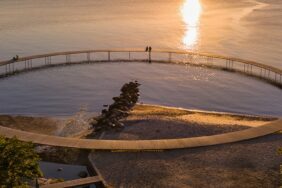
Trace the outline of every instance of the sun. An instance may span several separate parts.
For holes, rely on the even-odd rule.
[[[200,18],[202,11],[202,6],[200,0],[185,0],[185,1],[182,7],[181,8],[181,13],[184,24],[185,22],[186,28],[186,32],[184,37],[183,38],[183,42],[186,47],[191,48],[197,43],[198,37],[198,29]]]

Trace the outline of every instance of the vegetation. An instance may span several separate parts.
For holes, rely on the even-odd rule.
[[[42,174],[39,168],[39,164],[38,163],[39,159],[38,155],[34,152],[34,146],[32,143],[22,142],[15,138],[9,139],[4,138],[0,136],[0,188],[28,187],[28,181],[33,179],[37,177],[41,177]]]
[[[123,127],[124,126],[122,122],[121,121],[129,115],[129,112],[134,106],[138,101],[139,97],[139,88],[140,84],[136,81],[134,82],[130,82],[123,85],[120,91],[121,91],[121,95],[117,97],[113,97],[114,103],[109,106],[108,109],[104,109],[99,117],[95,118],[95,121],[91,122],[94,127],[95,131],[107,130],[112,129],[119,129]]]

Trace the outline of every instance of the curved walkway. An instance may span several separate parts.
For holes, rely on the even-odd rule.
[[[186,64],[197,66],[204,66],[208,68],[213,68],[233,72],[237,72],[263,80],[282,89],[282,70],[279,68],[256,62],[232,57],[228,57],[220,55],[187,51],[179,50],[169,50],[155,49],[150,52],[145,52],[144,49],[102,49],[100,50],[91,50],[73,51],[59,52],[23,57],[21,57],[16,60],[12,60],[0,61],[0,78],[16,75],[20,73],[43,68],[52,67],[56,65],[66,65],[82,63],[109,62],[114,62],[118,61],[127,62],[132,62],[136,61],[141,62],[152,62]],[[75,55],[75,59],[71,57]]]
[[[173,149],[188,148],[206,146],[229,143],[241,141],[259,137],[273,133],[282,130],[282,119],[274,121],[259,127],[251,128],[245,130],[210,136],[205,136],[189,138],[170,139],[156,140],[132,140],[128,141],[124,140],[105,140],[83,139],[70,138],[54,136],[32,133],[4,127],[0,126],[0,135],[10,138],[16,136],[19,140],[24,141],[30,141],[37,144],[66,147],[86,149],[109,150],[158,150]]]

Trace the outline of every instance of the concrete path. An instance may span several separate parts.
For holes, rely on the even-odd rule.
[[[189,138],[170,139],[154,140],[132,140],[128,141],[124,140],[106,140],[84,139],[71,138],[45,135],[33,133],[4,127],[0,126],[0,135],[9,138],[16,136],[19,140],[26,141],[30,141],[37,144],[66,147],[87,149],[108,150],[160,150],[171,149],[188,148],[221,144],[229,143],[246,140],[270,134],[282,130],[282,119],[274,121],[259,127],[250,128],[245,130],[210,136],[205,136]]]

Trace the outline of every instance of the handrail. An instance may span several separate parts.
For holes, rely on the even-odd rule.
[[[238,71],[233,65],[235,63],[240,63],[244,65],[244,71],[239,71],[250,75],[256,76],[275,83],[282,86],[282,79],[281,81],[282,73],[282,69],[277,68],[269,65],[267,65],[253,61],[241,59],[240,58],[230,57],[219,55],[207,53],[194,52],[190,51],[176,50],[171,50],[155,49],[151,52],[152,55],[157,54],[168,54],[170,58],[164,62],[176,62],[172,59],[172,55],[185,55],[195,57],[199,57],[210,58],[214,63],[216,59],[219,60],[224,60],[226,63],[225,69]],[[43,58],[49,58],[59,56],[67,56],[79,54],[105,53],[108,53],[108,59],[104,59],[110,61],[115,61],[109,57],[111,57],[111,53],[148,53],[141,49],[102,49],[98,50],[90,50],[68,51],[58,52],[22,57],[14,61],[10,60],[0,62],[0,67],[20,62],[25,62]],[[252,71],[252,67],[256,67],[260,69],[260,75],[254,75]],[[8,72],[6,67],[6,74],[11,75],[15,70],[9,71]],[[275,77],[271,78],[271,72]],[[148,58],[146,57],[142,60],[144,61]],[[156,61],[153,56],[152,61]],[[133,62],[135,58],[131,58]],[[127,61],[129,59],[123,59]],[[222,65],[221,68],[225,68]],[[189,63],[187,59],[185,60]],[[264,74],[263,72],[264,69]]]
[[[282,74],[282,70],[275,67],[252,61],[239,58],[225,56],[208,53],[204,53],[188,51],[176,50],[163,50],[157,49],[152,51],[152,53],[156,52],[161,53],[169,53],[180,54],[195,55],[208,57],[213,58],[217,58],[227,60],[235,61],[243,63],[248,64],[254,65],[259,67],[269,69],[275,71],[277,71],[277,73]],[[53,56],[66,55],[71,55],[87,53],[104,52],[132,52],[144,52],[144,50],[138,49],[102,49],[100,50],[90,50],[70,51],[66,51],[51,53],[36,55],[23,57],[19,58],[16,62],[24,61],[29,60],[47,57]],[[5,65],[10,63],[14,63],[10,60],[8,60],[0,62],[0,65]]]

